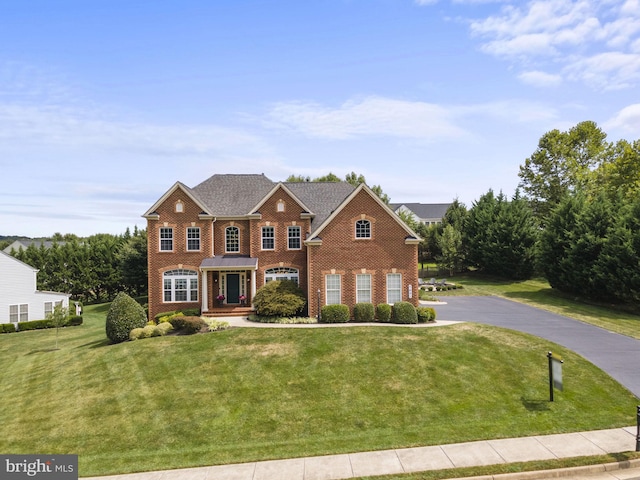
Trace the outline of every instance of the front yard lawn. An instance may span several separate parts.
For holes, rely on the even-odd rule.
[[[83,326],[61,329],[56,351],[54,330],[0,335],[0,425],[0,451],[6,453],[79,453],[81,476],[110,474],[447,443],[482,439],[600,429],[633,425],[637,399],[597,368],[563,348],[523,334],[468,323],[436,328],[366,327],[307,329],[244,328],[191,336],[159,337],[109,346],[104,333],[105,306],[86,306]],[[552,350],[564,357],[564,392],[558,393],[554,403],[548,403],[547,351]]]

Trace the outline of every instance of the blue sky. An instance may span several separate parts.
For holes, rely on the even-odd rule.
[[[490,189],[512,196],[518,184],[518,168],[534,151],[541,135],[554,128],[565,130],[584,120],[593,120],[607,132],[609,140],[640,138],[640,0],[346,0],[272,1],[172,0],[0,0],[0,168],[3,180],[0,192],[0,235],[49,236],[56,232],[78,234],[123,233],[127,227],[147,226],[141,215],[178,179],[192,187],[215,173],[262,173],[277,181],[294,174],[316,177],[331,171],[341,177],[352,171],[365,175],[369,185],[381,185],[393,202],[442,203],[457,198],[468,206]]]

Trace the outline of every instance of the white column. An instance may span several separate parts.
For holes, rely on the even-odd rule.
[[[208,311],[208,271],[204,270],[202,272],[202,293],[201,295],[202,299],[202,303],[201,310],[203,313]]]
[[[257,288],[256,283],[256,270],[254,269],[255,270],[251,270],[251,304],[253,308],[253,299],[256,293]]]

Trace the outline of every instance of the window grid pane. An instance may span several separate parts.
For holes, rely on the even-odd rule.
[[[370,221],[366,220],[358,220],[355,227],[356,229],[356,238],[371,238],[371,234]]]
[[[236,227],[226,227],[226,251],[231,253],[235,252],[239,252],[239,229]]]
[[[10,305],[9,309],[10,321],[10,322],[15,323],[19,321],[19,309],[18,305]]]
[[[265,227],[262,227],[262,250],[273,250],[275,247],[275,236],[274,227],[269,226]]]
[[[163,280],[164,302],[198,302],[198,275],[195,271],[183,269],[176,269],[164,273]]]
[[[200,251],[200,227],[191,227],[187,229],[187,251]]]
[[[300,227],[296,226],[289,226],[288,229],[288,248],[292,250],[296,250],[301,248],[301,231]]]
[[[356,277],[356,303],[371,303],[371,274],[358,274]]]
[[[402,283],[401,278],[401,274],[387,274],[387,303],[395,303],[401,301],[401,285]]]
[[[164,227],[160,229],[160,251],[173,251],[173,228]]]
[[[325,276],[326,290],[326,304],[328,305],[341,303],[341,276],[338,274],[330,274]]]

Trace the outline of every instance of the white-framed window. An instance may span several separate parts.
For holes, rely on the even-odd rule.
[[[44,302],[44,310],[45,318],[46,318],[53,313],[53,302]]]
[[[173,251],[173,227],[160,227],[160,251]]]
[[[299,282],[299,270],[294,268],[288,267],[278,267],[265,270],[265,283],[272,281],[289,280],[293,281],[298,284]]]
[[[226,253],[236,253],[240,251],[239,232],[239,228],[234,226],[230,226],[225,228],[225,237]]]
[[[356,274],[356,303],[371,303],[371,274]]]
[[[288,250],[297,250],[301,249],[301,226],[288,226]]]
[[[401,274],[389,273],[391,274],[387,274],[387,303],[392,304],[398,302],[402,300],[402,278]]]
[[[29,320],[28,309],[28,304],[16,304],[9,306],[9,319],[11,323],[15,323],[19,322],[28,321]]]
[[[200,239],[201,241],[200,232],[200,227],[187,227],[187,251],[200,251],[200,245],[201,247]]]
[[[371,238],[371,222],[368,220],[362,219],[355,222],[355,237],[359,239],[367,239]]]
[[[280,200],[279,200],[277,204],[277,212],[284,212],[285,210],[285,205],[284,201]]]
[[[261,242],[262,246],[262,250],[275,250],[275,230],[273,226],[262,226],[262,237]]]
[[[184,205],[181,200],[175,203],[175,212],[178,213],[183,213],[184,211]]]
[[[325,296],[327,305],[336,304],[341,304],[341,275],[337,274],[326,274],[325,277]]]
[[[164,294],[163,298],[165,303],[174,302],[198,302],[198,275],[197,271],[182,269],[175,269],[163,273],[163,288]]]

